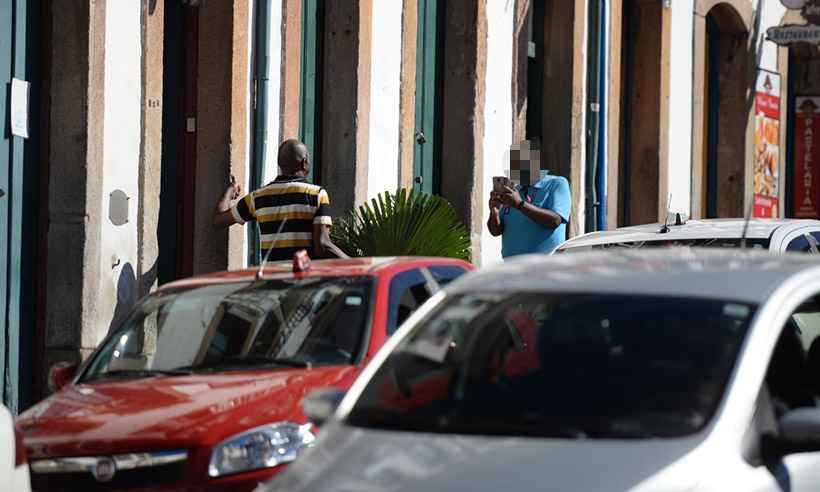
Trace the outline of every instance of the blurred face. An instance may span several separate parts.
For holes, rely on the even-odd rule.
[[[540,150],[532,149],[527,141],[518,146],[514,146],[511,150],[510,155],[510,164],[509,175],[511,180],[523,186],[530,186],[538,182],[541,178],[542,165],[541,165]]]

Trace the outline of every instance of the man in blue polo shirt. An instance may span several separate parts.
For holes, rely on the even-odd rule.
[[[566,240],[566,225],[569,219],[571,207],[571,197],[569,183],[563,176],[550,176],[540,169],[540,158],[538,150],[531,148],[531,143],[526,141],[519,145],[512,147],[510,157],[511,176],[514,181],[518,178],[519,184],[514,188],[507,186],[501,191],[493,191],[489,200],[490,216],[486,225],[493,236],[502,236],[502,256],[506,258],[517,255],[532,253],[550,253]]]

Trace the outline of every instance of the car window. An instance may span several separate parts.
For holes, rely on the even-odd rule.
[[[411,331],[377,370],[347,417],[349,425],[405,431],[578,438],[630,437],[635,438],[687,435],[697,431],[709,422],[720,401],[755,309],[753,305],[722,300],[603,294],[597,295],[499,292],[451,295]]]
[[[415,268],[398,274],[393,277],[390,283],[389,293],[388,312],[387,334],[392,335],[403,322],[420,306],[431,296],[427,289],[427,281],[419,268]]]
[[[370,319],[372,279],[366,277],[344,278],[310,278],[222,284],[154,294],[141,303],[132,315],[103,345],[95,355],[82,380],[89,381],[111,377],[128,377],[142,373],[183,369],[190,371],[207,371],[268,364],[290,366],[353,364],[363,349]]]
[[[813,299],[804,303],[793,313],[781,332],[769,362],[766,379],[766,384],[776,416],[781,416],[789,410],[800,407],[816,407],[820,393],[820,303]]]
[[[806,252],[814,254],[820,253],[818,250],[818,244],[820,244],[820,232],[809,233],[803,234],[793,239],[787,246],[787,251],[802,252]]]
[[[465,268],[458,266],[452,266],[438,265],[436,266],[431,266],[427,267],[439,285],[443,286],[468,272]]]

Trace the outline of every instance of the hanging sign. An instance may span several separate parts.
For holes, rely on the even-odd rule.
[[[758,69],[755,100],[754,169],[754,217],[767,218],[774,218],[779,217],[779,180],[780,156],[779,141],[780,129],[779,125],[780,109],[780,79],[779,74]]]
[[[794,195],[793,216],[797,218],[820,218],[820,142],[814,140],[814,136],[820,133],[820,97],[797,97],[794,131],[794,147],[795,151],[794,160]]]
[[[804,25],[798,25],[794,24],[772,27],[767,30],[767,39],[779,45],[786,46],[797,43],[806,43],[820,45],[820,0],[780,0],[787,9],[794,10],[800,10],[802,16],[808,23]]]

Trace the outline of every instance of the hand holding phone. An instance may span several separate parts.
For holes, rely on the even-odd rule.
[[[510,186],[510,180],[505,176],[495,176],[491,179],[493,179],[493,191],[497,193],[501,193],[505,191],[505,187]]]

